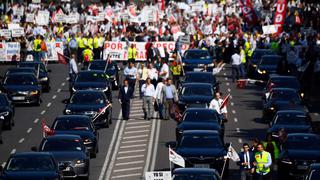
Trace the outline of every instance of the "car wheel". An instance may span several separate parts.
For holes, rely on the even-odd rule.
[[[96,158],[97,153],[95,152],[91,153],[90,154],[90,158]]]

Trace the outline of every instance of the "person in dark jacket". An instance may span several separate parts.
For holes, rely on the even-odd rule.
[[[243,152],[240,152],[239,155],[240,161],[236,162],[238,163],[236,164],[240,166],[240,172],[241,180],[252,180],[253,178],[254,169],[254,165],[253,163],[255,159],[254,156],[254,154],[250,149],[249,145],[246,143],[244,143],[243,146]]]
[[[119,94],[118,98],[121,105],[122,111],[122,115],[124,120],[128,120],[129,119],[130,109],[130,102],[133,97],[133,91],[132,87],[130,87],[127,79],[125,79],[123,83],[123,85],[119,90]]]

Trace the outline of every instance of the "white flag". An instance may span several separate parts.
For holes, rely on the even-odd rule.
[[[181,156],[174,151],[169,147],[169,161],[173,162],[173,163],[178,165],[182,167],[185,167],[185,162],[182,156]]]
[[[231,143],[228,149],[227,158],[229,158],[233,160],[234,162],[238,162],[240,159],[238,154],[235,150],[231,145]]]

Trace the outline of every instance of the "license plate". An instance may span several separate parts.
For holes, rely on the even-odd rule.
[[[71,171],[71,168],[70,167],[66,167],[63,171]]]
[[[298,165],[297,168],[299,170],[307,170],[308,168],[308,166],[300,165]]]
[[[194,68],[195,73],[196,72],[198,72],[202,71],[202,68]]]
[[[11,98],[14,100],[25,100],[25,97],[21,96],[15,96]]]
[[[194,168],[210,168],[210,164],[194,164]]]

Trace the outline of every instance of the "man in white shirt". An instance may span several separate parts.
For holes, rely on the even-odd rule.
[[[159,73],[159,77],[163,78],[164,79],[170,78],[169,77],[169,67],[166,61],[166,60],[163,59],[162,61],[162,65]]]
[[[124,70],[124,74],[129,83],[129,86],[132,87],[133,90],[135,90],[135,86],[137,74],[137,69],[138,68],[134,67],[134,63],[133,62],[129,62],[128,68],[127,66]]]
[[[146,79],[146,83],[142,85],[141,91],[143,94],[143,105],[144,115],[144,119],[148,119],[148,120],[152,119],[153,115],[153,108],[154,101],[155,89],[153,84],[151,84],[151,80],[152,79],[148,78]]]
[[[222,119],[226,120],[227,118],[227,109],[225,105],[222,109],[221,106],[223,102],[223,99],[221,99],[221,95],[220,92],[216,92],[215,95],[214,100],[213,98],[211,102],[210,103],[209,108],[212,109],[216,110],[216,112],[220,115]]]
[[[159,78],[158,84],[157,84],[155,92],[155,96],[154,97],[156,101],[158,106],[159,116],[160,119],[163,119],[164,115],[163,106],[163,102],[161,100],[161,94],[163,87],[165,84],[165,79],[161,78]]]
[[[157,69],[152,66],[154,65],[150,63],[148,66],[148,76],[151,80],[152,84],[156,87],[158,78],[158,73]]]
[[[241,62],[241,56],[239,54],[239,50],[235,50],[234,54],[231,56],[232,72],[232,79],[234,83],[236,78],[238,81],[239,77],[239,74]]]

